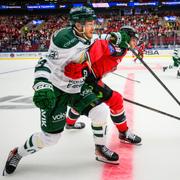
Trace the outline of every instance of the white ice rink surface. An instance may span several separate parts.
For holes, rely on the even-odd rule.
[[[129,125],[133,131],[142,137],[142,146],[127,145],[119,142],[117,136],[117,131],[109,118],[108,123],[108,144],[120,154],[120,164],[117,166],[109,165],[107,166],[95,160],[93,139],[90,124],[90,120],[83,116],[81,120],[86,123],[86,128],[82,130],[72,131],[65,130],[58,144],[22,159],[16,171],[13,175],[4,177],[0,175],[0,180],[10,179],[13,180],[71,180],[180,180],[180,121],[172,118],[126,102],[124,107],[128,109],[126,113],[130,120]],[[32,88],[33,80],[33,68],[36,63],[35,60],[20,61],[0,61],[0,157],[0,171],[2,172],[7,157],[10,150],[15,147],[24,144],[25,141],[31,134],[40,130],[39,110],[33,106],[31,99],[33,92]],[[109,75],[103,79],[109,86],[123,94],[124,98],[133,97],[132,100],[157,109],[180,117],[180,107],[149,72],[139,62],[133,63],[128,59],[120,64],[116,73],[140,81],[140,83],[128,80],[113,74]],[[170,59],[153,59],[147,58],[146,62],[176,97],[180,100],[180,79],[176,79],[176,73],[175,69],[170,69],[163,73],[162,66],[172,63]],[[126,83],[130,83],[129,89],[125,91]]]

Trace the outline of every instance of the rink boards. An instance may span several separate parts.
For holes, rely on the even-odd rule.
[[[39,58],[47,53],[48,52],[12,52],[8,53],[0,53],[0,60],[35,60],[39,59]],[[174,50],[167,50],[149,49],[150,50],[145,50],[144,53],[145,57],[148,58],[165,58],[163,57],[167,58],[172,57],[173,51]],[[127,54],[126,57],[127,58],[132,58],[133,56],[131,52],[129,50]]]

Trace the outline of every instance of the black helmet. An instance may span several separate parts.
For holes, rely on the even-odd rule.
[[[122,26],[120,29],[120,31],[123,31],[127,33],[127,34],[131,37],[129,38],[134,37],[138,39],[139,39],[139,36],[137,32],[133,27],[129,26]]]
[[[80,22],[85,23],[85,21],[90,20],[95,20],[96,18],[96,16],[94,10],[88,7],[82,6],[80,7],[76,7],[71,9],[69,14],[70,18],[71,25],[73,25],[77,22]]]

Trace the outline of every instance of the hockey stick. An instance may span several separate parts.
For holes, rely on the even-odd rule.
[[[129,44],[127,43],[129,50],[131,50],[131,51],[141,62],[150,72],[155,78],[164,88],[169,94],[178,104],[179,106],[180,104],[179,100],[172,94],[172,93],[166,86],[159,78],[152,70],[144,61],[135,51],[135,50],[131,48]]]
[[[126,79],[134,82],[141,83],[140,81],[129,78],[116,73],[112,72],[111,73],[115,75]]]
[[[175,119],[180,120],[180,117],[175,116],[171,114],[164,112],[160,110],[158,110],[154,108],[144,105],[134,101],[130,100],[126,98],[124,98],[124,101],[126,101],[133,104],[137,105],[150,110],[153,111],[154,111],[161,114],[168,116]]]

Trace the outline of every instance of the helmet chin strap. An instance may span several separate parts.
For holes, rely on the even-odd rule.
[[[77,33],[82,34],[83,38],[87,40],[91,40],[85,35],[85,25],[81,25],[83,26],[83,31],[81,33],[76,27],[75,25],[74,28],[74,29]]]

